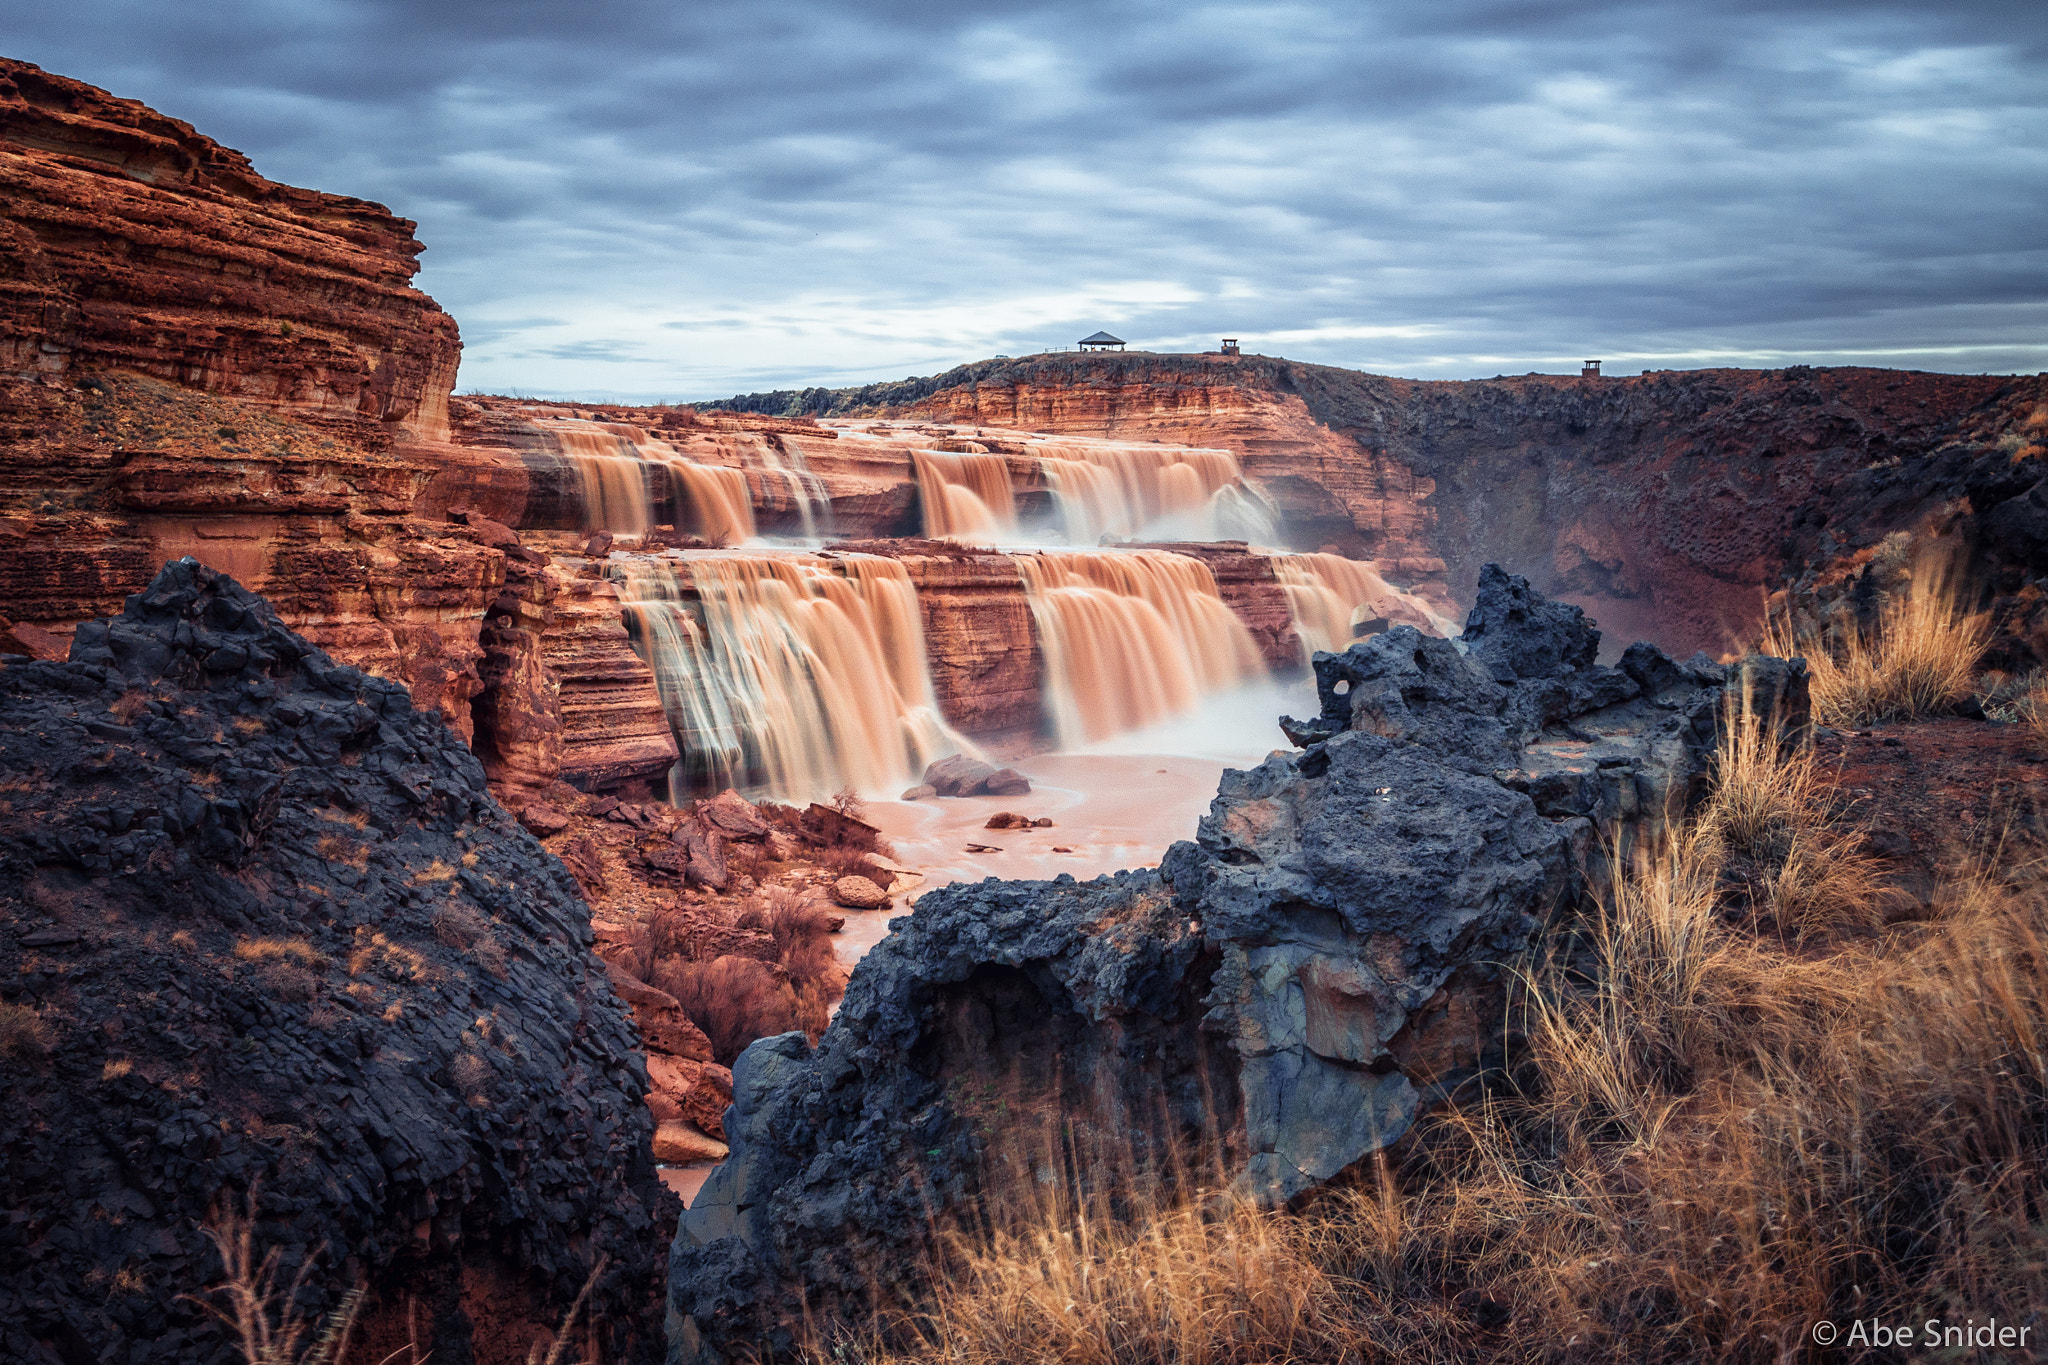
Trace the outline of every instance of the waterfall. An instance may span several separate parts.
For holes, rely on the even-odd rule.
[[[649,663],[683,755],[671,782],[672,794],[730,785],[787,799],[821,801],[843,786],[874,793],[914,783],[927,763],[951,751],[977,752],[943,722],[933,697],[915,591],[902,564],[884,557],[695,553],[676,557],[615,556],[607,565],[626,608],[637,648]]]
[[[653,496],[648,483],[655,468],[612,433],[592,423],[550,423],[563,455],[574,465],[581,479],[586,529],[608,529],[627,534],[643,534],[654,525]]]
[[[1019,539],[1015,502],[1006,459],[1001,455],[912,449],[911,453],[917,474],[925,537],[986,545]]]
[[[1241,539],[1269,542],[1277,537],[1272,507],[1244,478],[1237,457],[1228,450],[1041,442],[1036,444],[1041,471],[1054,496],[1064,536],[1071,545],[1094,545],[1106,534],[1122,536],[1144,534],[1195,540]]]
[[[752,539],[756,534],[751,495],[743,470],[726,466],[703,465],[679,459],[663,461],[669,477],[679,531],[688,531],[714,544],[733,545]],[[684,510],[690,514],[685,525]]]
[[[1264,666],[1251,634],[1222,599],[1209,568],[1196,559],[1161,551],[1052,551],[1014,556],[1026,589],[1044,660],[1044,696],[1060,747],[1072,748],[1189,713],[1203,697],[1264,676]]]
[[[727,466],[704,465],[685,459],[672,445],[631,424],[537,417],[528,419],[552,433],[563,455],[576,467],[582,483],[586,528],[642,536],[656,525],[656,504],[664,493],[674,506],[677,528],[719,544],[738,544],[755,536],[752,499],[743,470]],[[665,472],[665,484],[654,482]]]
[[[829,495],[822,480],[812,472],[800,447],[782,442],[771,433],[760,442],[764,471],[778,475],[789,488],[799,516],[801,537],[814,541],[822,534],[831,534],[835,526]]]
[[[1354,624],[1370,617],[1413,626],[1450,639],[1460,633],[1458,624],[1437,612],[1421,597],[1387,584],[1372,564],[1327,553],[1271,555],[1276,577],[1286,592],[1296,628],[1306,652],[1344,650],[1352,641]]]

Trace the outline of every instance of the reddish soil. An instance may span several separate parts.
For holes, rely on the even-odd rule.
[[[1947,719],[1822,734],[1816,746],[1821,766],[1843,801],[1838,820],[1864,831],[1863,850],[1880,858],[1906,897],[1896,913],[1906,917],[1927,906],[1939,878],[1981,858],[2006,867],[2038,857],[2048,846],[2048,752],[2024,726],[1969,719]]]

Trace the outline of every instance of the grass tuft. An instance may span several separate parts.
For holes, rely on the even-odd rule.
[[[1970,694],[1977,670],[1990,639],[1989,615],[1968,609],[1962,584],[1949,562],[1925,554],[1907,574],[1903,590],[1889,594],[1877,609],[1874,625],[1853,622],[1821,638],[1800,634],[1784,618],[1767,618],[1757,651],[1786,658],[1804,655],[1809,663],[1814,714],[1823,725],[1847,727],[1922,719],[1948,714]]]
[[[53,1031],[48,1023],[37,1010],[29,1006],[0,1003],[0,1057],[11,1059],[38,1059],[47,1055],[51,1047]]]

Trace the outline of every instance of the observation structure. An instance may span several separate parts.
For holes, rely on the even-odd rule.
[[[1582,361],[1581,377],[1601,377],[1601,371],[1600,367],[1603,361],[1596,359]]]
[[[1103,331],[1099,331],[1083,339],[1078,344],[1081,350],[1123,350],[1126,344],[1123,340]]]

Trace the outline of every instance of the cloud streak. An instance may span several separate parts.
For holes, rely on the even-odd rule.
[[[655,400],[903,376],[989,355],[1067,344],[1101,326],[1156,350],[1207,347],[1227,333],[1264,352],[1429,378],[1555,368],[1598,354],[1616,370],[1799,360],[1968,370],[2048,368],[2048,253],[2037,224],[2048,186],[2048,44],[2029,6],[2006,4],[1582,4],[1457,0],[1442,5],[870,2],[570,5],[529,0],[234,0],[199,11],[116,0],[18,8],[7,52],[141,99],[243,149],[273,178],[376,199],[421,222],[426,287],[465,325],[464,387]]]

